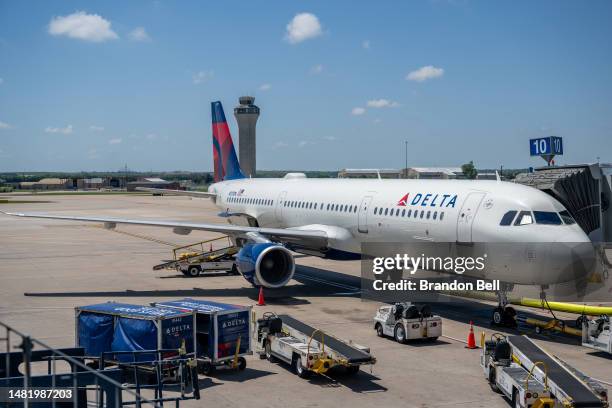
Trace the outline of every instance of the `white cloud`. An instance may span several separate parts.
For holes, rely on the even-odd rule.
[[[327,141],[334,141],[338,139],[334,136],[324,136],[323,139]]]
[[[265,84],[260,85],[259,90],[262,91],[266,91],[270,90],[272,86],[268,83],[263,83]]]
[[[113,145],[117,144],[121,144],[122,142],[122,138],[113,138],[108,141],[109,144]]]
[[[382,99],[378,99],[372,100],[367,101],[367,107],[376,108],[391,108],[400,106],[398,102],[392,101],[385,99],[380,98]]]
[[[69,15],[54,17],[50,21],[48,30],[49,34],[56,36],[67,36],[71,38],[94,42],[103,42],[107,40],[112,40],[120,38],[111,28],[111,22],[96,14],[88,14],[82,10]]]
[[[356,107],[352,109],[351,114],[355,116],[363,115],[366,111],[366,109],[362,107]]]
[[[366,49],[370,49],[371,44],[369,40],[364,40],[362,43],[362,48]]]
[[[7,123],[0,121],[0,129],[10,129],[13,127]]]
[[[105,128],[101,126],[93,125],[92,125],[88,128],[92,131],[97,132],[101,132],[105,130]]]
[[[321,74],[323,72],[324,68],[325,67],[321,64],[317,64],[310,69],[310,74],[315,75]]]
[[[424,66],[416,70],[411,72],[407,75],[405,79],[418,82],[422,82],[426,80],[435,78],[440,77],[444,74],[444,69],[435,67],[431,65],[427,65],[429,66]]]
[[[196,84],[201,84],[210,80],[214,76],[214,72],[211,70],[207,70],[203,71],[200,71],[193,75],[193,83]]]
[[[299,142],[298,145],[299,148],[302,148],[308,145],[310,143],[308,142],[309,141],[303,140]]]
[[[128,35],[131,41],[136,41],[142,42],[146,41],[150,41],[151,39],[144,27],[137,27],[131,31]]]
[[[293,19],[286,25],[286,38],[289,43],[294,44],[320,36],[322,33],[322,27],[317,16],[311,13],[300,13],[295,15]]]
[[[67,135],[73,133],[73,126],[70,124],[65,127],[54,127],[48,126],[43,130],[47,133],[59,133]]]
[[[150,133],[145,136],[147,140],[153,140],[157,139],[157,134],[153,133]]]

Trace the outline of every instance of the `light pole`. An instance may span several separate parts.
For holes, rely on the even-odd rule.
[[[405,163],[404,174],[404,178],[407,178],[408,157],[408,142],[406,139],[405,144]]]

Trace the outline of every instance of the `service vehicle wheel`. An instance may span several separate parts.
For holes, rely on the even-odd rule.
[[[201,268],[198,266],[194,265],[189,267],[187,273],[188,271],[188,276],[193,277],[198,277],[200,274]]]
[[[298,356],[294,356],[293,361],[293,367],[296,374],[301,378],[306,378],[310,377],[311,373],[308,369],[303,366],[301,362],[301,358]]]
[[[359,372],[360,368],[361,367],[357,365],[355,366],[348,366],[346,370],[349,375],[355,375]]]
[[[276,360],[271,351],[271,345],[269,341],[266,341],[265,344],[264,349],[265,347],[265,356],[267,360],[271,362],[275,362]]]
[[[212,375],[212,374],[215,370],[215,366],[210,363],[206,362],[207,363],[202,363],[198,365],[198,372],[201,374],[208,376]]]
[[[406,341],[406,332],[404,327],[402,323],[398,323],[395,327],[394,332],[394,339],[399,343],[405,343]]]
[[[378,337],[384,337],[384,334],[382,325],[383,324],[377,323],[375,327],[376,333]]]
[[[240,371],[242,371],[246,369],[247,363],[245,358],[243,357],[239,357],[237,363],[237,369]]]
[[[523,408],[520,402],[520,398],[518,390],[514,389],[513,391],[512,400],[513,406],[516,408]]]
[[[498,326],[502,325],[502,324],[504,320],[504,312],[503,308],[499,307],[498,307],[494,309],[492,316],[492,322],[493,324]]]
[[[499,393],[501,392],[497,386],[496,381],[496,376],[495,369],[493,368],[489,368],[489,372],[488,381],[491,388],[494,392]]]

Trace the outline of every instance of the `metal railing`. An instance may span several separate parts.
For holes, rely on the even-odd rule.
[[[117,365],[118,369],[105,369],[103,359],[99,359],[99,369],[97,370],[85,364],[84,359],[97,360],[93,358],[84,356],[75,357],[67,354],[63,351],[51,347],[45,343],[19,331],[0,321],[0,328],[4,329],[5,334],[0,340],[5,343],[4,372],[0,379],[0,386],[18,388],[26,392],[35,388],[44,386],[53,389],[57,387],[71,389],[73,407],[87,406],[87,391],[93,391],[95,395],[95,406],[100,408],[107,407],[119,407],[127,405],[134,405],[139,408],[144,404],[158,408],[162,408],[165,401],[175,401],[177,408],[181,399],[186,399],[183,386],[181,390],[181,397],[169,398],[164,398],[160,391],[155,393],[156,398],[149,399],[142,396],[140,392],[144,387],[138,385],[132,386],[121,383],[122,373],[121,364]],[[47,375],[33,375],[32,370],[33,356],[36,361],[48,361]],[[162,353],[173,352],[178,354],[182,350],[163,350],[145,351],[150,354],[159,352],[157,360],[147,362],[155,364],[160,375],[163,364]],[[70,373],[58,373],[56,364],[57,360],[67,362],[70,366]],[[9,406],[22,406],[28,408],[31,404],[27,398],[15,403],[10,403]],[[21,350],[20,352],[12,352],[12,341],[15,337],[21,340],[21,344],[13,348]],[[194,398],[199,398],[199,392],[197,374],[194,380]],[[183,355],[178,362],[183,373],[188,361]],[[134,401],[123,401],[123,393],[129,395]],[[54,398],[48,401],[53,408],[59,403]],[[23,373],[16,367],[23,363]],[[157,387],[162,386],[162,379],[158,377],[159,383]],[[34,351],[35,346],[42,349]],[[134,372],[138,373],[138,367]]]

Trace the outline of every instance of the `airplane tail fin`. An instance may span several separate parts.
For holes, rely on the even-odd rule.
[[[213,142],[214,170],[214,182],[236,179],[245,178],[241,170],[237,157],[222,105],[220,101],[211,102]]]

